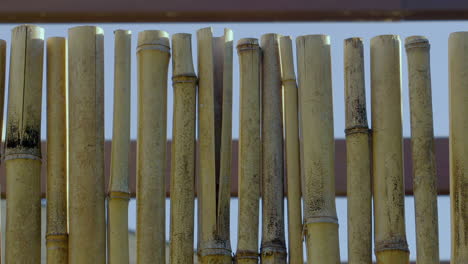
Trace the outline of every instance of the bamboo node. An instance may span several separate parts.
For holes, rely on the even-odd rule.
[[[405,39],[405,46],[406,50],[408,50],[414,48],[430,48],[430,45],[428,39],[422,36],[411,36]]]
[[[294,78],[290,78],[286,79],[283,79],[282,81],[283,85],[286,83],[291,82],[295,84],[296,84],[296,79]]]
[[[287,254],[286,247],[285,248],[284,244],[280,244],[276,242],[263,242],[261,246],[261,254],[264,255],[271,255],[276,254],[285,255]]]
[[[129,192],[115,191],[110,191],[109,194],[109,199],[115,199],[130,200],[130,194]]]
[[[247,250],[238,250],[234,258],[235,260],[242,259],[253,259],[257,260],[259,256],[259,253],[255,251]]]
[[[194,74],[188,75],[190,74],[185,74],[187,75],[176,75],[172,77],[173,85],[180,83],[197,83],[198,81],[197,76]]]
[[[213,240],[211,241],[205,241],[200,243],[198,251],[198,255],[201,257],[216,255],[225,255],[232,256],[232,252],[230,248],[229,242],[224,240]]]
[[[338,220],[337,217],[329,216],[310,216],[312,217],[307,217],[304,222],[304,226],[308,225],[306,224],[317,223],[331,223],[338,224]]]
[[[391,250],[397,250],[409,252],[409,250],[408,245],[406,240],[401,238],[392,238],[394,239],[390,239],[381,241],[376,241],[375,244],[375,253]]]
[[[68,241],[68,234],[66,233],[50,233],[46,234],[46,243],[52,242],[51,243],[55,242]]]
[[[5,161],[9,160],[20,159],[21,159],[39,160],[40,162],[41,158],[41,155],[36,153],[39,151],[31,151],[31,153],[17,153],[11,154],[6,151],[6,154],[4,158]]]
[[[361,133],[366,134],[370,134],[370,128],[369,130],[368,126],[354,126],[345,129],[345,135],[348,136],[348,135]]]

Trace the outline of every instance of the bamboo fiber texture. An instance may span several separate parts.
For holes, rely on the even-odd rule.
[[[257,38],[245,38],[238,41],[237,48],[239,59],[240,87],[240,106],[239,149],[239,162],[238,166],[239,176],[239,185],[238,237],[238,243],[236,255],[236,262],[239,264],[258,264],[258,244],[259,210],[261,163],[260,114],[261,107],[260,103],[261,99],[260,95],[261,69],[261,52]]]
[[[166,141],[167,105],[167,84],[168,66],[170,55],[169,36],[167,32],[156,30],[141,31],[138,36],[137,58],[138,64],[138,111],[137,170],[137,263],[142,264],[156,263],[165,261],[165,250],[166,246],[165,231],[165,203],[166,191],[165,187],[166,159]]]
[[[4,132],[3,131],[3,114],[5,94],[5,88],[6,66],[6,41],[0,39],[0,131]],[[0,252],[0,264],[1,264],[2,255]],[[0,232],[0,236],[2,236],[1,230]],[[0,249],[2,243],[0,241]],[[1,213],[0,214],[0,218],[2,218]],[[1,226],[1,222],[0,220],[0,224]]]
[[[331,70],[330,39],[327,35],[308,35],[299,37],[296,39],[299,87],[300,109],[301,116],[300,124],[303,143],[302,150],[302,155],[304,207],[304,227],[306,234],[307,256],[307,263],[340,263],[338,231],[338,224],[335,203],[334,145]]]
[[[421,263],[434,264],[439,263],[439,245],[438,226],[437,203],[437,176],[434,143],[431,86],[430,57],[430,45],[427,39],[421,36],[407,37],[405,43],[408,66],[409,91],[411,119],[411,138],[413,169],[413,187],[415,202],[416,230],[417,262]]]
[[[69,264],[106,263],[106,234],[105,211],[104,160],[104,37],[103,29],[93,26],[80,26],[69,29],[68,47],[69,55],[68,59],[69,71],[69,215]]]
[[[406,238],[404,212],[404,187],[403,164],[401,82],[400,39],[395,35],[382,35],[372,38],[371,43],[371,95],[372,117],[373,171],[374,213],[375,223],[375,252],[378,264],[395,263],[409,263],[409,252]]]
[[[47,232],[46,236],[47,258],[47,263],[54,264],[64,264],[68,263],[68,217],[67,189],[68,171],[67,167],[68,161],[68,146],[67,142],[68,133],[67,91],[68,85],[67,56],[67,42],[66,38],[58,37],[52,37],[47,40],[47,189],[46,193],[47,201]]]
[[[130,128],[130,108],[131,86],[131,31],[127,30],[116,30],[114,33],[114,45],[115,49],[114,62],[114,97],[113,130],[111,160],[111,169],[109,186],[108,209],[108,255],[110,264],[129,264],[129,259],[128,217],[128,204],[130,197],[128,182],[129,172],[129,162]]]
[[[171,166],[171,203],[170,244],[170,260],[172,264],[178,264],[193,263],[194,223],[194,200],[195,192],[194,188],[195,180],[195,133],[196,111],[196,92],[197,78],[194,71],[192,56],[191,35],[182,33],[173,35],[172,40],[172,58],[173,75],[172,79],[174,94],[173,134]]]
[[[345,78],[346,134],[347,176],[348,218],[348,262],[351,264],[368,263],[372,263],[372,192],[370,166],[370,141],[366,106],[364,68],[364,52],[363,43],[360,38],[349,38],[344,41],[344,74]]]

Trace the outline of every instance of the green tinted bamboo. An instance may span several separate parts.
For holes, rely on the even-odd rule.
[[[288,256],[290,264],[304,264],[303,255],[302,216],[301,193],[300,159],[299,152],[298,111],[298,104],[296,79],[294,69],[294,62],[292,48],[292,39],[288,36],[280,39],[281,62],[282,68],[282,78],[284,102],[285,146],[287,176],[288,224],[289,253]]]
[[[168,67],[170,55],[169,36],[167,32],[156,30],[147,30],[139,33],[138,38],[137,56],[138,62],[138,129],[137,152],[137,263],[142,264],[164,262],[166,242],[165,233],[165,209],[166,187],[165,183],[166,167],[166,145],[167,99],[167,81]]]
[[[200,178],[198,187],[199,203],[199,230],[198,253],[201,263],[232,263],[229,229],[230,189],[231,167],[231,136],[232,102],[232,63],[233,35],[231,30],[225,28],[224,37],[213,38],[211,28],[205,28],[197,31],[198,47],[199,97],[198,101],[199,111],[199,154],[200,158],[199,169]]]
[[[67,42],[66,38],[60,37],[52,37],[47,40],[47,162],[47,232],[46,236],[47,256],[47,263],[54,264],[61,264],[68,263],[68,226],[67,212],[68,208],[67,203],[67,160],[68,156],[67,145],[67,90],[68,86],[67,55]]]
[[[108,238],[109,264],[129,264],[129,259],[128,217],[128,204],[130,197],[128,182],[129,172],[129,162],[130,128],[130,107],[131,85],[131,31],[127,30],[115,30],[114,35],[115,41],[114,45],[115,49],[114,62],[114,98],[113,129],[110,176],[108,204]]]
[[[372,263],[372,192],[370,166],[370,142],[367,118],[364,70],[364,52],[362,39],[358,38],[349,38],[344,41],[344,65],[345,87],[346,121],[347,186],[348,210],[348,263],[353,264]]]
[[[261,255],[261,263],[265,264],[274,263],[286,263],[286,255],[284,224],[284,192],[283,141],[281,77],[281,70],[279,48],[279,34],[264,34],[261,38],[261,46],[263,54],[262,59],[262,140],[262,232]]]
[[[467,190],[468,180],[468,140],[466,136],[468,129],[468,75],[465,73],[468,66],[468,32],[457,32],[451,34],[449,40],[449,87],[450,109],[450,183],[451,205],[451,263],[457,264],[468,263],[468,209],[466,205],[468,204],[468,194]]]
[[[424,37],[420,36],[413,36],[407,38],[405,42],[406,51],[408,58],[408,71],[411,118],[411,136],[413,167],[413,180],[415,204],[416,226],[417,263],[440,264],[439,255],[438,221],[437,210],[437,181],[433,126],[431,86],[430,59],[429,51],[430,47],[428,40]]]
[[[239,59],[240,87],[240,105],[239,109],[240,113],[239,138],[239,160],[238,169],[239,173],[238,192],[239,205],[238,212],[238,245],[236,255],[236,262],[239,264],[258,264],[258,244],[259,210],[261,159],[260,120],[260,97],[261,51],[259,47],[258,40],[253,38],[246,38],[238,41],[237,47]]]
[[[332,95],[331,68],[330,39],[327,35],[309,35],[298,37],[296,41],[298,70],[300,110],[300,124],[303,144],[302,149],[303,162],[304,220],[307,250],[307,263],[340,263],[338,231],[338,223],[335,204],[334,142]]]
[[[195,129],[196,107],[196,88],[197,78],[193,68],[191,41],[191,34],[175,34],[172,38],[172,54],[174,101],[172,152],[171,165],[171,204],[170,245],[170,260],[172,264],[180,264],[193,263],[194,219],[194,203],[195,163]]]
[[[10,62],[9,93],[8,104],[5,158],[7,183],[6,190],[7,195],[6,230],[6,263],[39,263],[41,258],[41,150],[40,146],[41,114],[44,37],[44,30],[40,27],[28,25],[24,25],[13,28],[12,35]]]
[[[103,29],[93,26],[80,26],[69,29],[68,48],[69,55],[68,59],[69,71],[69,263],[106,263],[106,234],[105,211],[104,156],[104,40]]]
[[[373,180],[375,231],[375,252],[378,264],[397,263],[409,263],[409,252],[406,238],[404,214],[404,193],[402,127],[401,74],[400,47],[400,38],[395,35],[384,35],[371,38],[371,86],[372,118],[373,170]]]
[[[3,130],[3,115],[5,91],[5,82],[6,72],[5,74],[6,66],[6,41],[0,39],[0,134]],[[2,260],[2,255],[0,251],[0,264],[2,263],[1,258]],[[2,236],[2,233],[0,229],[0,237]],[[0,238],[0,248],[2,243]],[[2,218],[0,212],[0,219]],[[0,227],[1,225],[1,220],[0,222]]]

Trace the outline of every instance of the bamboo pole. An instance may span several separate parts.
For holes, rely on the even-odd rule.
[[[6,41],[1,39],[0,40],[0,135],[3,131],[3,121],[5,92],[6,66]],[[2,255],[0,251],[0,264],[2,263],[1,258],[2,260]],[[0,240],[0,248],[2,247],[1,238]],[[0,229],[0,237],[2,237],[2,233]],[[0,214],[0,219],[2,218],[1,215],[1,211]],[[1,220],[0,222],[0,228],[1,226]]]
[[[372,263],[372,194],[370,166],[370,141],[366,105],[364,69],[364,52],[362,39],[358,38],[349,38],[344,41],[344,63],[345,85],[346,125],[347,183],[348,213],[348,263],[352,264],[365,263]]]
[[[7,186],[6,243],[6,263],[37,263],[41,258],[41,188],[40,184],[41,174],[41,151],[40,144],[42,83],[43,69],[44,31],[41,27],[29,25],[22,25],[12,29],[12,43],[11,48],[8,111],[5,157]]]
[[[194,207],[195,157],[195,131],[196,109],[196,92],[197,78],[193,68],[191,41],[191,34],[175,34],[172,38],[172,54],[174,101],[173,128],[172,154],[171,165],[171,213],[170,236],[171,240],[170,245],[170,260],[172,264],[178,264],[193,263],[194,219]]]
[[[468,180],[468,140],[465,138],[468,130],[468,76],[466,72],[468,60],[468,32],[457,32],[451,34],[449,38],[449,87],[450,109],[450,171],[451,216],[451,263],[457,264],[468,263],[468,209],[466,206],[468,202],[468,194],[467,190]]]
[[[282,109],[281,78],[281,70],[279,48],[279,34],[264,34],[261,38],[261,46],[263,54],[262,59],[262,127],[261,126],[262,136],[262,232],[261,255],[261,263],[265,264],[272,263],[286,263],[286,254],[284,224],[284,192],[283,141]]]
[[[413,167],[413,180],[415,203],[416,225],[417,263],[440,264],[439,253],[438,222],[437,209],[437,180],[434,142],[431,87],[430,58],[430,45],[427,39],[421,36],[414,36],[406,38],[405,44],[408,61],[408,71],[411,118],[411,136]]]
[[[128,217],[128,205],[130,197],[128,182],[129,172],[129,162],[130,128],[130,107],[131,85],[131,31],[127,30],[116,30],[114,33],[115,42],[114,71],[114,97],[113,130],[111,161],[111,166],[109,187],[108,208],[108,255],[110,264],[129,264],[129,259]]]
[[[401,76],[400,53],[400,38],[396,35],[383,35],[372,38],[371,43],[371,96],[372,108],[373,182],[375,229],[375,252],[378,263],[409,263],[409,252],[406,237],[404,215],[404,193],[402,127]]]
[[[167,82],[168,66],[170,55],[169,36],[167,32],[156,30],[141,31],[138,36],[137,58],[138,62],[138,130],[137,153],[137,262],[140,264],[164,262],[166,242],[165,233],[165,207],[166,187],[165,183],[166,165],[166,140],[167,104]]]
[[[289,260],[288,263],[293,264],[304,264],[303,255],[302,216],[301,191],[300,157],[299,152],[298,104],[296,79],[294,69],[294,62],[292,48],[292,41],[290,36],[280,37],[280,47],[282,71],[282,79],[284,102],[285,145],[287,177],[288,223],[289,255],[288,253]]]
[[[69,55],[68,61],[69,67],[69,212],[69,263],[105,263],[106,257],[105,191],[104,178],[104,43],[103,29],[92,26],[80,26],[69,29],[68,45]]]
[[[296,38],[297,51],[300,109],[300,124],[303,143],[302,150],[303,162],[304,220],[307,250],[307,263],[340,263],[338,231],[338,223],[335,204],[334,142],[331,70],[330,39],[327,35],[308,35]]]
[[[261,159],[260,118],[260,104],[261,52],[257,39],[253,38],[246,38],[238,41],[237,46],[239,61],[240,85],[240,115],[239,138],[238,191],[239,206],[238,211],[238,245],[236,255],[236,263],[241,264],[258,264],[258,244],[259,210]]]
[[[231,134],[232,112],[232,72],[233,34],[230,29],[225,29],[223,37],[213,38],[212,28],[204,28],[197,31],[198,47],[199,96],[198,100],[199,112],[199,171],[200,178],[198,188],[199,204],[199,229],[198,254],[201,263],[232,263],[229,230],[230,187],[231,169]]]
[[[67,146],[67,90],[68,86],[67,55],[67,42],[66,38],[60,37],[53,37],[47,39],[47,162],[47,231],[46,237],[47,255],[47,263],[54,264],[61,264],[68,263],[68,223],[67,212],[68,208],[67,203],[67,175],[68,177],[67,162],[68,155]]]

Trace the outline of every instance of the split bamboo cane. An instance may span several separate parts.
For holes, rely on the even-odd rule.
[[[372,194],[370,166],[370,144],[369,131],[367,119],[364,71],[364,52],[362,39],[358,38],[349,38],[344,41],[344,64],[345,86],[346,121],[347,179],[348,217],[348,263],[353,264],[372,263]]]
[[[128,217],[128,205],[130,197],[128,182],[129,170],[129,162],[130,128],[130,107],[131,85],[131,31],[127,30],[116,30],[114,33],[115,42],[114,71],[114,97],[113,130],[111,161],[111,166],[109,187],[108,208],[108,255],[110,264],[129,264],[129,259]]]
[[[279,50],[279,34],[264,34],[261,38],[261,46],[263,54],[262,59],[262,127],[261,126],[262,136],[262,232],[261,255],[261,263],[265,264],[274,263],[286,263],[286,254],[284,224],[284,193],[283,140],[281,78],[280,51]]]
[[[236,262],[239,264],[258,264],[258,239],[259,217],[260,180],[261,168],[260,109],[260,103],[261,51],[259,47],[258,40],[254,38],[246,38],[238,41],[237,47],[239,59],[240,87],[240,109],[239,144],[239,160],[238,169],[239,173],[238,182],[239,189],[238,194],[239,199],[238,218],[238,245],[236,255]]]
[[[23,25],[13,28],[12,37],[10,67],[9,91],[5,157],[7,185],[6,244],[6,263],[38,263],[41,258],[41,152],[40,144],[41,114],[44,37],[44,30],[40,27],[29,25]]]
[[[403,167],[402,122],[401,79],[400,40],[397,35],[383,35],[372,38],[371,43],[371,94],[372,110],[373,177],[375,232],[375,252],[378,264],[395,263],[409,263],[409,252],[406,239],[404,211],[404,184]]]
[[[3,131],[3,117],[5,93],[6,63],[6,41],[0,39],[0,135]],[[0,251],[0,264],[2,263],[1,258],[2,260],[2,255]],[[2,237],[2,233],[0,229],[0,237]],[[0,249],[2,245],[0,238]],[[0,219],[2,218],[0,212]],[[0,227],[1,225],[1,220],[0,222]]]
[[[468,130],[468,76],[466,73],[468,66],[468,32],[457,32],[451,34],[449,38],[449,79],[450,117],[450,183],[451,205],[451,263],[457,264],[468,263],[468,209],[466,205],[468,204],[468,194],[467,190],[468,180],[468,139],[466,139],[466,134]]]
[[[292,48],[292,41],[290,37],[280,37],[281,64],[282,66],[282,79],[284,102],[285,145],[287,176],[288,224],[289,253],[288,255],[289,259],[288,263],[293,264],[304,264],[303,255],[302,216],[301,191],[300,157],[299,152],[298,104],[296,79],[294,69],[294,62]]]
[[[67,90],[68,86],[67,55],[67,42],[66,38],[60,37],[52,37],[47,40],[47,190],[46,194],[47,198],[47,232],[46,236],[47,256],[47,263],[54,264],[63,264],[68,263],[68,220],[67,216],[68,212],[67,199],[67,178],[68,174],[67,163],[68,154],[67,145]]]
[[[172,38],[172,54],[174,101],[173,128],[172,154],[171,165],[171,220],[170,229],[171,233],[170,254],[170,260],[172,264],[180,264],[193,263],[194,219],[194,208],[195,158],[195,131],[196,109],[196,92],[197,78],[194,70],[192,58],[191,34],[175,34]]]
[[[303,162],[304,220],[307,249],[307,263],[340,263],[338,231],[338,223],[335,204],[334,142],[332,95],[330,37],[325,35],[308,35],[299,37],[296,41],[297,47],[297,55],[300,105],[301,111],[300,124],[303,143],[302,150]]]
[[[437,210],[437,182],[433,126],[431,86],[430,59],[430,45],[427,39],[421,36],[407,37],[405,46],[408,60],[408,69],[411,121],[411,136],[413,167],[413,180],[415,204],[416,225],[417,263],[440,264],[439,255],[438,221]]]
[[[165,207],[166,187],[165,183],[166,167],[166,149],[167,101],[167,82],[168,66],[170,55],[169,36],[167,32],[156,30],[147,30],[139,33],[138,38],[137,56],[138,62],[138,125],[137,158],[137,263],[141,264],[154,263],[161,263],[165,261],[165,249],[166,245],[165,230]]]

